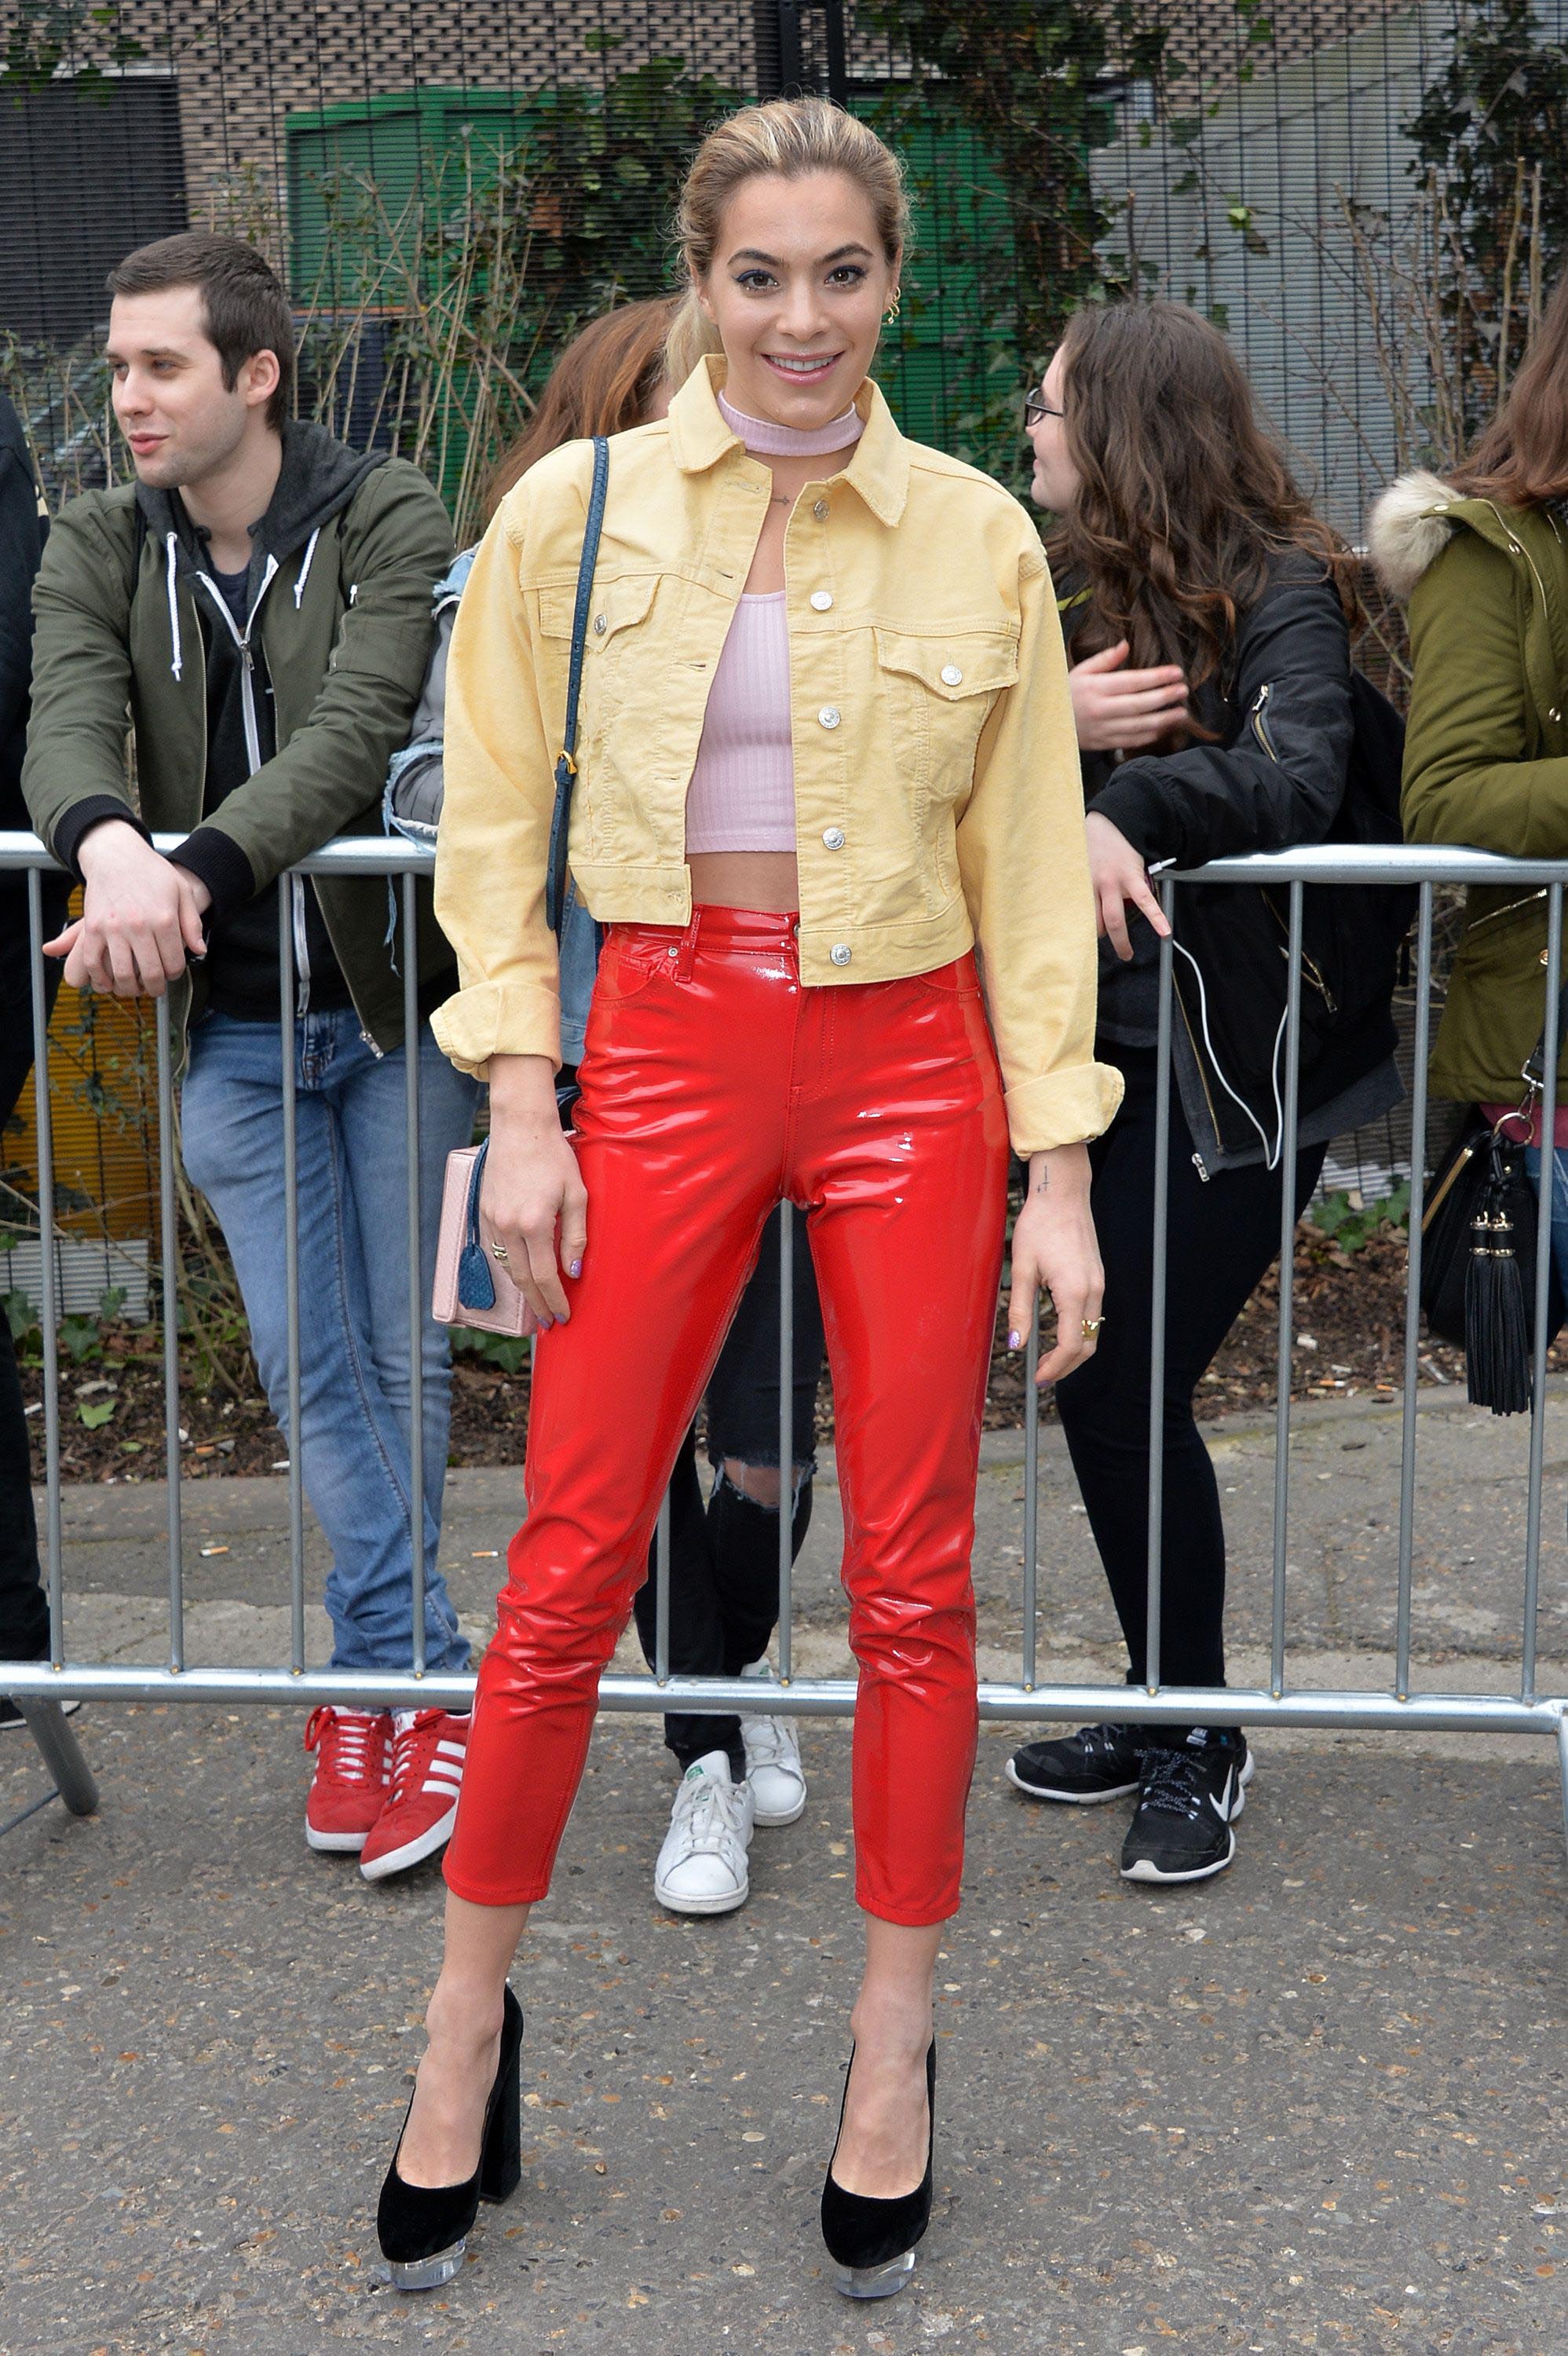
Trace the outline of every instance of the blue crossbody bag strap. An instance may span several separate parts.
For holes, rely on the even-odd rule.
[[[559,935],[564,912],[572,785],[576,773],[575,755],[581,672],[607,490],[608,441],[597,435],[593,439],[592,479],[577,583],[571,647],[563,740],[555,772],[556,794],[550,833],[546,891],[546,918],[551,931]]]

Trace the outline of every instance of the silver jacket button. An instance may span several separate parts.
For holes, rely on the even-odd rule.
[[[823,589],[811,594],[809,600],[810,605],[815,611],[823,612],[830,610],[834,603],[831,594]]]
[[[954,688],[962,682],[963,673],[959,666],[948,664],[943,668],[940,676],[944,684]]]
[[[828,503],[826,498],[819,498],[814,502],[813,516],[819,521],[826,521],[829,512]]]
[[[841,723],[841,713],[837,707],[827,706],[819,709],[818,717],[819,724],[827,730],[837,729]]]
[[[843,967],[850,962],[852,952],[848,945],[840,943],[834,945],[829,953],[830,960],[835,966]]]
[[[824,830],[821,840],[827,848],[836,851],[844,847],[846,841],[846,835],[840,828],[834,826]]]
[[[602,613],[595,617],[593,624],[593,628],[596,635],[603,635],[607,627],[607,616]]]

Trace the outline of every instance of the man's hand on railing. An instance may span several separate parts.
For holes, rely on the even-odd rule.
[[[170,980],[185,972],[188,958],[205,955],[202,916],[211,901],[207,886],[150,846],[133,825],[108,819],[83,836],[78,857],[85,885],[83,916],[42,947],[46,955],[65,958],[64,980],[70,985],[123,998],[163,996]]]
[[[1147,917],[1157,934],[1164,937],[1171,929],[1148,880],[1145,862],[1133,845],[1108,819],[1092,809],[1084,821],[1099,935],[1109,938],[1117,957],[1126,962],[1134,954],[1126,922],[1126,905],[1136,905]]]

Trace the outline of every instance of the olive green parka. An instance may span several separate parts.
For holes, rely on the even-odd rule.
[[[1568,525],[1552,508],[1519,509],[1457,493],[1435,475],[1418,472],[1397,481],[1374,509],[1369,545],[1384,584],[1408,603],[1413,671],[1403,785],[1403,828],[1409,841],[1466,845],[1518,857],[1568,859]],[[1468,892],[1466,927],[1451,977],[1429,1075],[1434,1094],[1458,1100],[1513,1103],[1521,1092],[1521,1067],[1542,1031],[1548,900],[1544,888],[1486,886]],[[1568,1081],[1567,1042],[1559,1083]]]

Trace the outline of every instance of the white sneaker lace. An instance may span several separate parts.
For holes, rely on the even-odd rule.
[[[796,1773],[801,1771],[797,1739],[789,1722],[777,1718],[743,1718],[741,1725],[749,1771],[769,1767],[779,1767]]]
[[[673,1822],[680,1826],[685,1854],[721,1855],[727,1847],[740,1845],[740,1808],[738,1793],[706,1776],[681,1786],[673,1813]]]

